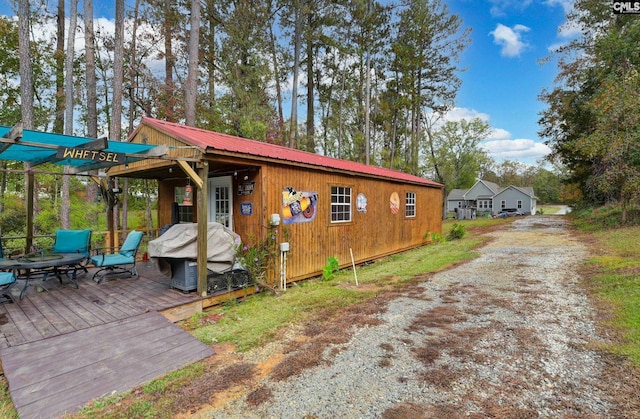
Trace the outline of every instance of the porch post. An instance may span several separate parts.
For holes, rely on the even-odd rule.
[[[33,237],[34,229],[33,231],[34,208],[34,191],[35,183],[34,178],[35,176],[30,166],[26,172],[27,180],[26,185],[27,183],[27,210],[26,229],[26,233],[25,254],[30,253],[33,245]]]
[[[209,165],[207,161],[203,161],[199,174],[202,182],[200,188],[197,198],[198,210],[197,217],[198,229],[197,248],[197,262],[198,272],[197,293],[204,298],[207,294],[208,283],[207,282],[207,259],[208,251],[207,247],[208,225],[208,179]]]

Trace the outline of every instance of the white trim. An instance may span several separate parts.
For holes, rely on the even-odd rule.
[[[208,222],[219,222],[233,230],[233,184],[231,176],[221,176],[221,177],[208,178]],[[216,209],[220,207],[224,207],[222,209],[228,211],[218,213]],[[216,196],[216,189],[219,189],[222,196]]]

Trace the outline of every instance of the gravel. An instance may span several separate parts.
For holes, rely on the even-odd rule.
[[[192,416],[206,418],[359,418],[488,417],[616,417],[614,397],[603,384],[606,362],[595,348],[602,339],[598,336],[589,301],[581,289],[578,271],[588,255],[584,246],[568,232],[563,218],[556,216],[532,216],[521,218],[501,230],[490,233],[492,240],[479,250],[480,258],[428,277],[418,287],[390,300],[384,310],[374,315],[379,321],[371,325],[356,327],[348,343],[329,346],[323,353],[324,363],[281,381],[270,380],[268,373],[252,386],[268,389],[272,397],[256,406],[246,402],[250,388]],[[284,346],[276,344],[245,356],[245,360],[259,361],[277,354]]]

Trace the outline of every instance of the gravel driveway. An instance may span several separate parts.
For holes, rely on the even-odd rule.
[[[253,363],[261,373],[255,379],[188,417],[297,418],[567,417],[640,417],[636,402],[626,403],[624,377],[625,369],[595,348],[600,342],[589,301],[581,289],[578,271],[588,254],[582,243],[568,232],[562,216],[532,216],[519,219],[492,233],[492,240],[480,250],[480,257],[451,269],[424,278],[418,286],[374,303],[376,307],[366,314],[368,321],[354,321],[348,339],[327,342],[314,366],[283,376],[282,371],[313,352],[311,343],[323,336],[339,335],[338,329],[307,331],[303,337],[293,331],[288,343],[278,342],[249,354],[242,355],[242,362]]]

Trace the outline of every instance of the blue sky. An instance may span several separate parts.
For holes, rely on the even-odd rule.
[[[565,14],[571,7],[573,0],[443,0],[452,12],[461,15],[465,26],[472,28],[472,43],[462,55],[461,67],[468,69],[461,75],[463,83],[456,102],[456,109],[449,115],[450,119],[479,117],[486,121],[495,130],[493,136],[482,143],[496,161],[514,160],[533,165],[549,151],[537,134],[539,130],[537,122],[545,105],[537,99],[543,88],[551,88],[557,71],[554,60],[542,66],[538,61],[549,56],[552,46],[567,42],[573,34],[567,29],[560,30],[565,22]],[[113,2],[94,2],[94,13],[96,17],[113,16]],[[9,0],[0,0],[0,14],[13,15]]]
[[[472,42],[463,55],[461,66],[469,69],[461,75],[463,83],[456,102],[456,116],[480,116],[495,129],[494,137],[483,144],[497,161],[507,159],[533,164],[549,151],[538,136],[538,120],[545,105],[537,99],[543,88],[551,88],[557,72],[555,60],[543,65],[538,61],[550,55],[550,49],[569,40],[573,34],[571,30],[561,27],[566,22],[565,15],[574,0],[448,0],[448,4],[452,12],[461,15],[466,26],[472,27]]]

